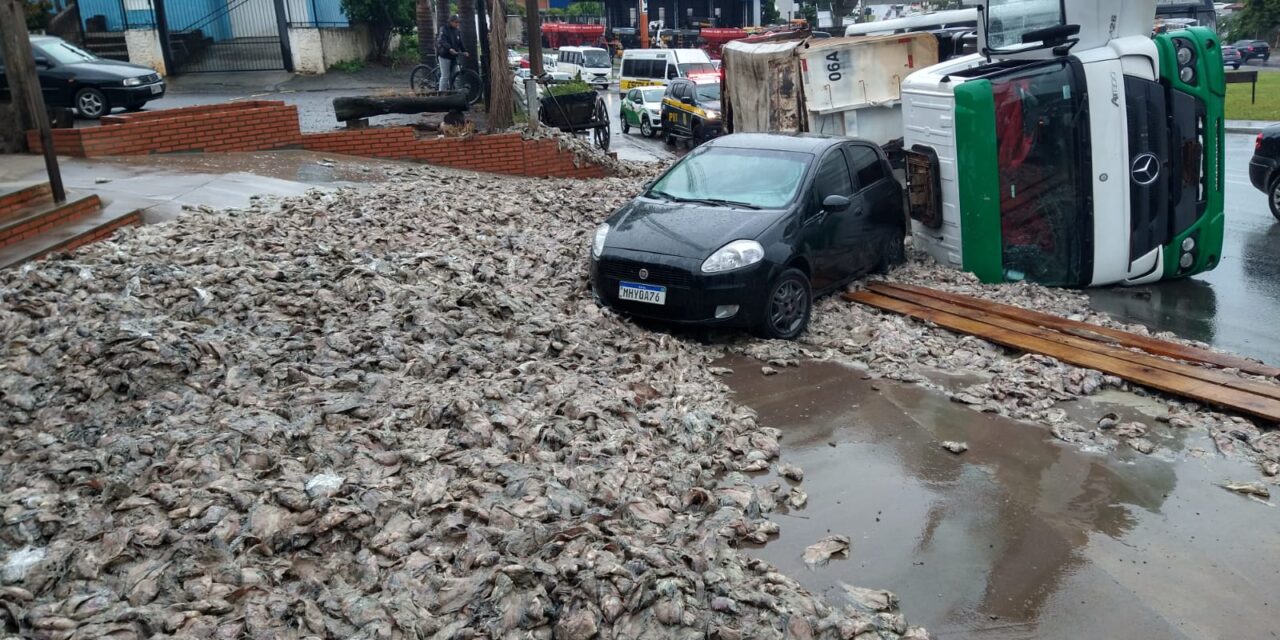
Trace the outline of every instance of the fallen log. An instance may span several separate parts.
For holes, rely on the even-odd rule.
[[[336,119],[343,122],[380,115],[395,114],[437,113],[442,112],[465,111],[468,107],[465,94],[460,91],[427,95],[338,97],[332,100]]]

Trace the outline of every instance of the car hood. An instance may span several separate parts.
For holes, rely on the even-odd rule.
[[[660,111],[662,107],[662,101],[658,101],[656,102],[647,102],[643,103],[643,107],[647,110],[652,111]]]
[[[699,103],[699,106],[706,110],[721,111],[721,103],[718,99],[713,101],[704,101]]]
[[[690,203],[669,202],[640,197],[625,206],[609,218],[610,229],[606,242],[607,247],[649,252],[701,260],[731,241],[742,239],[756,239],[786,214],[781,210],[753,210],[715,207]]]
[[[78,74],[91,74],[96,76],[115,77],[122,79],[136,77],[156,73],[154,69],[137,64],[105,59],[100,59],[95,61],[74,63],[65,65]]]

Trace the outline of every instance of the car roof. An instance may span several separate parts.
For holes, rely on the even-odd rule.
[[[853,138],[810,133],[738,133],[716,138],[706,144],[710,146],[738,148],[749,148],[816,153],[845,142],[854,141],[874,146],[871,142]]]

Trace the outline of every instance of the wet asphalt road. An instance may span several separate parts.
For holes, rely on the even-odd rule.
[[[1158,331],[1171,331],[1182,337],[1196,340],[1274,364],[1280,363],[1280,222],[1271,215],[1265,194],[1255,189],[1249,181],[1248,164],[1253,154],[1254,135],[1229,134],[1226,141],[1225,194],[1226,228],[1221,263],[1214,271],[1188,279],[1132,288],[1108,288],[1089,291],[1093,306],[1121,321],[1140,323]]]

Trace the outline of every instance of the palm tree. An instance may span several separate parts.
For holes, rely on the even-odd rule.
[[[435,40],[436,41],[434,10],[431,0],[417,0],[416,7],[416,16],[418,35],[418,46],[420,63],[433,66],[436,64]]]

